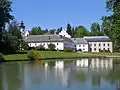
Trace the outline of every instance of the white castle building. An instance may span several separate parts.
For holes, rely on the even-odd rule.
[[[59,34],[66,37],[71,38],[71,39],[75,44],[76,46],[76,50],[78,50],[84,52],[97,52],[108,51],[113,52],[113,44],[109,37],[107,36],[91,36],[80,38],[72,38],[71,37],[65,30],[64,28]]]
[[[38,49],[41,45],[44,46],[45,49],[48,49],[48,44],[53,44],[57,47],[54,49],[59,50],[64,50],[66,48],[72,48],[73,50],[76,49],[77,51],[88,52],[95,52],[108,51],[113,52],[113,44],[109,37],[107,36],[89,36],[81,38],[71,38],[71,36],[67,33],[66,29],[64,29],[58,34],[54,34],[38,35],[29,35],[29,33],[27,30],[25,33],[25,27],[23,22],[22,20],[20,27],[22,29],[20,29],[22,36],[26,39],[24,40],[28,43],[29,47],[38,47]]]

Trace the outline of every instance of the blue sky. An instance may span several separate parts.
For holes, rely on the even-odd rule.
[[[12,3],[12,8],[13,12],[12,13],[15,17],[16,20],[20,22],[22,20],[24,21],[26,28],[26,30],[31,30],[31,28],[37,26],[41,26],[42,29],[48,28],[49,29],[55,29],[61,27],[65,28],[68,23],[69,23],[73,26],[77,26],[81,25],[85,26],[89,31],[90,29],[90,27],[93,22],[96,22],[101,23],[101,20],[100,20],[102,16],[108,15],[111,13],[106,12],[105,4],[106,0],[12,0],[13,4]]]

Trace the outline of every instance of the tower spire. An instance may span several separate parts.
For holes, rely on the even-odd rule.
[[[24,36],[25,32],[25,28],[24,23],[25,22],[21,21],[20,26],[20,31],[22,36]]]

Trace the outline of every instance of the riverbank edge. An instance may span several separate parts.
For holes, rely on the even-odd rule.
[[[62,57],[48,58],[43,58],[38,60],[54,60],[67,59],[75,59],[88,58],[120,58],[120,56],[82,56],[78,57]],[[24,59],[20,60],[6,60],[0,61],[0,63],[3,62],[13,62],[26,61],[33,61],[35,60],[26,59],[22,60]]]

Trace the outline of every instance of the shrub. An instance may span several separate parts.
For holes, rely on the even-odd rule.
[[[0,55],[0,61],[6,60],[5,59],[5,58],[3,54],[1,52]]]
[[[36,50],[33,50],[33,49],[29,51],[27,57],[31,60],[38,60],[42,58],[40,52]]]
[[[65,48],[64,51],[67,52],[73,52],[73,49],[71,48]]]
[[[52,51],[54,51],[56,47],[54,44],[48,44],[48,49]]]
[[[35,48],[38,50],[45,50],[45,47],[43,45],[41,45]]]

